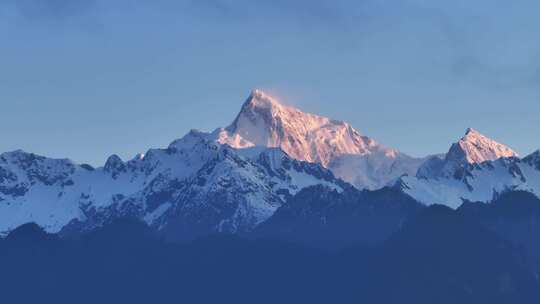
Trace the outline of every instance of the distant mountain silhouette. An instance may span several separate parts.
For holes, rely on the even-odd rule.
[[[396,188],[385,188],[375,191],[360,191],[350,187],[341,193],[323,186],[318,185],[307,188],[301,191],[284,205],[278,209],[272,217],[258,227],[256,234],[267,237],[305,243],[316,247],[333,248],[341,248],[361,243],[365,246],[373,246],[383,242],[392,234],[398,230],[406,219],[415,214],[424,207],[413,199]]]
[[[65,239],[51,238],[33,225],[22,227],[0,242],[0,259],[2,300],[8,303],[233,303],[505,303],[538,303],[540,286],[529,264],[529,260],[522,257],[520,250],[494,232],[450,209],[439,205],[419,210],[410,216],[387,241],[366,249],[364,241],[355,241],[349,249],[337,252],[321,251],[295,242],[271,240],[267,238],[248,239],[233,235],[217,234],[186,243],[169,243],[150,232],[144,224],[128,221],[117,221],[77,239]],[[377,195],[383,199],[389,192],[382,192]],[[336,194],[328,191],[330,198]]]
[[[521,262],[525,261],[519,251],[508,242],[479,224],[464,217],[445,206],[433,205],[420,213],[417,217],[410,221],[382,247],[370,265],[369,271],[373,286],[368,290],[383,303],[397,303],[405,299],[410,303],[534,303],[539,299],[538,279],[530,268]]]
[[[305,300],[311,303],[328,303],[330,293],[324,287],[330,277],[325,274],[328,259],[325,253],[288,243],[262,240],[247,240],[230,235],[209,236],[190,243],[167,243],[150,234],[145,226],[134,222],[122,221],[113,223],[77,239],[54,240],[43,237],[43,232],[32,225],[13,232],[6,240],[0,240],[0,284],[2,302],[9,303],[216,303],[298,303]],[[43,240],[39,242],[26,242],[34,239]]]
[[[459,214],[468,219],[482,224],[502,237],[523,248],[525,252],[537,259],[540,258],[540,244],[539,240],[540,230],[540,200],[533,194],[523,191],[514,191],[501,194],[490,204],[466,202],[457,210]]]
[[[56,240],[59,236],[52,234],[48,234],[43,228],[38,225],[34,223],[29,223],[20,226],[10,232],[6,239],[7,242],[26,243],[35,243],[42,242],[50,240]]]

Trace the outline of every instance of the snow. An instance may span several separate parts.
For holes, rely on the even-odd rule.
[[[468,163],[482,163],[486,161],[492,161],[501,158],[518,157],[518,154],[508,147],[493,140],[483,135],[474,129],[468,128],[465,135],[457,144],[463,153],[464,153],[465,159]],[[452,158],[452,155],[448,156]]]
[[[376,189],[386,186],[397,178],[404,174],[415,174],[423,160],[410,157],[396,150],[387,148],[368,137],[361,134],[347,123],[321,116],[303,112],[299,109],[281,104],[277,99],[259,90],[255,90],[248,98],[234,122],[227,128],[216,130],[212,136],[219,143],[226,144],[239,149],[250,148],[257,146],[270,147],[279,147],[290,156],[298,160],[321,164],[325,167],[331,169],[337,176],[359,188]]]
[[[91,203],[92,207],[98,209],[112,205],[114,195],[119,194],[126,196],[136,192],[145,182],[141,179],[133,179],[126,174],[121,175],[116,179],[102,168],[92,171],[87,170],[67,160],[58,160],[38,157],[29,162],[19,163],[17,159],[5,157],[6,162],[0,164],[1,167],[17,173],[19,183],[26,185],[27,191],[23,196],[2,194],[0,206],[0,234],[5,234],[14,228],[24,223],[33,222],[41,226],[47,231],[53,233],[58,232],[71,221],[84,218],[81,209],[81,204]],[[32,154],[18,151],[18,159],[28,159]],[[35,177],[37,171],[43,180]]]
[[[535,180],[539,171],[532,167],[532,162],[523,161],[518,158],[518,154],[508,147],[489,138],[470,127],[461,139],[452,145],[448,153],[443,157],[438,156],[430,159],[421,166],[416,176],[410,175],[402,179],[406,192],[414,198],[426,204],[442,204],[455,208],[459,207],[464,200],[472,201],[489,202],[499,193],[515,189],[521,189],[540,194],[536,185],[540,186]],[[518,172],[522,172],[523,176],[519,176]]]
[[[155,221],[165,214],[172,206],[171,202],[167,202],[157,207],[153,212],[149,213],[144,216],[144,220],[148,225],[152,225]]]
[[[291,156],[300,160],[314,162],[319,162],[326,166],[334,150],[341,154],[351,154],[368,153],[368,147],[377,145],[374,141],[363,137],[346,123],[333,121],[328,118],[312,114],[305,113],[293,107],[282,105],[274,98],[257,89],[249,97],[233,124],[219,132],[218,140],[236,148],[241,148],[253,146],[280,147]]]
[[[419,167],[424,161],[424,159],[416,159],[403,154],[398,154],[389,157],[385,150],[379,150],[367,155],[343,155],[335,158],[329,165],[329,167],[335,175],[352,184],[360,188],[364,188],[374,190],[386,185],[390,184],[404,175],[415,175]]]
[[[457,179],[452,177],[442,176],[435,178],[427,178],[405,177],[401,180],[405,184],[404,191],[420,202],[427,204],[443,204],[453,208],[459,207],[464,200],[479,202],[489,202],[493,200],[494,196],[505,191],[516,190],[528,191],[540,196],[540,171],[529,164],[516,158],[501,158],[494,161],[486,161],[481,164],[468,167],[467,174],[463,179]]]
[[[341,192],[343,191],[342,187],[334,183],[318,179],[311,175],[306,174],[302,172],[294,171],[289,172],[290,179],[289,186],[290,194],[294,195],[295,194],[302,189],[311,186],[318,185],[322,185],[326,186],[331,189]],[[295,187],[291,187],[292,184]]]
[[[67,159],[52,159],[17,150],[0,155],[0,237],[24,223],[35,222],[49,232],[58,232],[75,220],[84,222],[91,213],[107,215],[111,209],[121,213],[127,202],[135,205],[139,217],[151,226],[162,228],[175,212],[197,213],[201,210],[217,213],[216,230],[223,231],[249,230],[268,218],[284,203],[287,196],[295,194],[303,188],[320,184],[342,192],[342,184],[334,175],[362,189],[376,189],[400,181],[404,191],[419,201],[428,204],[438,203],[457,208],[464,200],[488,202],[498,193],[514,189],[524,190],[540,195],[540,151],[520,160],[513,150],[471,129],[443,155],[422,159],[412,158],[396,150],[388,148],[361,134],[347,123],[304,112],[286,105],[260,90],[254,90],[231,126],[209,133],[193,130],[164,149],[152,149],[126,162],[113,154],[103,167],[94,169],[78,165]],[[165,194],[158,200],[149,198]]]
[[[143,158],[137,157],[127,162],[114,155],[109,158],[105,166],[91,170],[67,160],[55,160],[19,151],[3,154],[0,163],[0,173],[6,175],[0,179],[0,236],[6,235],[10,230],[29,222],[35,222],[49,232],[56,233],[73,221],[86,221],[88,212],[107,215],[111,207],[121,213],[125,201],[136,205],[142,210],[141,219],[152,226],[163,227],[172,208],[210,208],[207,203],[215,193],[225,194],[226,199],[218,202],[224,208],[236,205],[234,215],[221,221],[224,228],[246,230],[269,218],[285,200],[277,192],[287,191],[292,194],[305,187],[319,183],[335,187],[335,181],[322,179],[303,171],[296,171],[296,166],[284,167],[284,160],[292,161],[282,150],[260,147],[238,150],[211,140],[213,135],[196,131],[192,131],[184,137],[171,143],[167,149],[150,149]],[[146,204],[148,196],[161,192],[171,192],[170,198],[159,201],[157,207]],[[259,162],[263,154],[271,161],[269,169]],[[9,192],[23,185],[26,192],[19,195]],[[185,197],[183,193],[191,193],[195,196]]]

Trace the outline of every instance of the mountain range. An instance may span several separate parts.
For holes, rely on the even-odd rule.
[[[518,154],[509,148],[495,141],[490,139],[473,129],[468,129],[464,137],[454,144],[444,156],[435,156],[430,158],[420,166],[415,176],[405,176],[401,178],[400,185],[405,192],[421,202],[427,204],[443,204],[455,208],[459,207],[464,201],[473,201],[490,202],[502,193],[510,191],[528,191],[537,195],[540,194],[540,171],[538,166],[540,151],[535,152],[524,158],[519,158]]]
[[[387,225],[380,223],[381,239],[386,238],[422,205],[441,204],[456,208],[467,202],[489,203],[507,192],[525,191],[534,195],[540,195],[540,150],[522,159],[511,149],[471,129],[444,154],[415,158],[383,145],[359,132],[347,123],[308,113],[281,103],[271,96],[259,90],[254,90],[242,106],[240,112],[230,125],[208,133],[194,130],[164,148],[151,150],[125,162],[115,155],[109,157],[104,166],[97,168],[84,164],[77,164],[68,159],[53,159],[18,150],[0,154],[0,235],[4,236],[21,225],[34,222],[49,232],[67,236],[81,235],[121,218],[137,218],[169,240],[189,239],[215,232],[269,235],[281,229],[292,231],[299,237],[306,236],[301,231],[331,226],[334,232],[328,239],[351,226],[343,226],[345,216],[352,226],[366,220],[366,213],[392,218]],[[309,196],[323,194],[334,199],[321,206],[311,205]],[[310,218],[310,225],[304,226],[297,221]]]
[[[277,226],[279,235],[305,238],[310,228],[315,230],[311,237],[328,237],[330,231],[344,231],[337,221],[330,221],[326,231],[319,215],[346,215],[347,211],[355,213],[354,218],[360,221],[348,229],[350,237],[353,230],[370,230],[369,219],[384,219],[388,215],[388,221],[370,229],[374,235],[394,219],[411,212],[416,214],[400,223],[399,228],[381,244],[367,247],[360,239],[344,250],[328,251],[285,240],[269,239],[269,234],[253,239],[227,234],[212,235],[188,242],[164,242],[156,232],[143,223],[122,219],[104,225],[74,239],[47,233],[36,224],[25,224],[15,229],[5,238],[0,240],[0,286],[2,300],[12,303],[54,302],[59,303],[122,303],[210,303],[223,302],[230,303],[391,303],[448,304],[461,303],[534,304],[540,299],[538,223],[540,200],[528,192],[514,192],[505,194],[491,204],[467,203],[457,210],[440,205],[418,208],[409,200],[392,202],[393,189],[360,194],[331,191],[320,186],[312,186],[313,190],[305,189],[293,201],[300,207],[280,212],[279,220],[271,220],[264,230],[266,234]],[[317,205],[316,212],[310,212],[309,203]],[[376,203],[381,203],[381,209],[370,212]],[[299,216],[299,221],[288,221],[289,216]],[[530,257],[529,253],[536,253],[536,259]],[[393,211],[384,210],[393,204]]]

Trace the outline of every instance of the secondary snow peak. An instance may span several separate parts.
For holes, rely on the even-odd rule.
[[[481,163],[487,161],[492,161],[501,158],[516,157],[519,155],[508,147],[489,138],[472,128],[468,128],[465,135],[450,152],[449,154],[453,153],[457,153],[461,154],[460,157],[465,157],[465,160],[469,163]]]

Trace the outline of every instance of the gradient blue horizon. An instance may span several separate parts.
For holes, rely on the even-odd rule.
[[[68,157],[79,163],[102,165],[111,153],[127,159],[150,148],[164,147],[193,128],[208,131],[228,125],[234,118],[251,90],[260,88],[305,111],[349,122],[362,133],[384,144],[414,156],[445,152],[470,126],[526,155],[540,148],[536,135],[540,105],[540,42],[537,38],[539,3],[531,0],[516,1],[488,0],[471,1],[409,0],[310,0],[293,1],[289,0],[159,0],[153,1],[115,0],[0,0],[0,126],[3,135],[0,141],[0,152],[20,149],[52,157]]]

